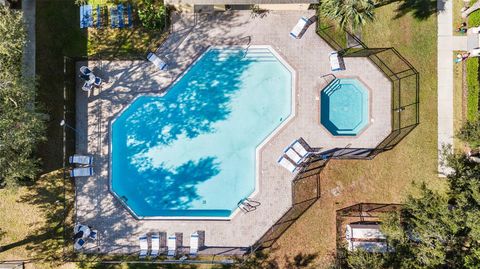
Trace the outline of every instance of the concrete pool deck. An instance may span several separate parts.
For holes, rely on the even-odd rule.
[[[336,77],[358,77],[371,91],[371,123],[358,137],[334,137],[320,125],[320,90],[328,83],[322,75],[331,74],[328,56],[332,50],[315,32],[316,24],[312,24],[301,39],[295,41],[288,34],[300,16],[314,16],[314,11],[269,12],[264,16],[253,16],[249,10],[224,13],[203,15],[194,19],[192,14],[185,14],[174,18],[173,32],[157,53],[166,59],[171,67],[167,73],[158,70],[147,61],[93,61],[77,63],[77,69],[86,64],[106,81],[100,89],[95,89],[88,94],[81,90],[81,80],[77,81],[76,103],[77,152],[94,155],[94,177],[76,178],[76,220],[89,225],[100,232],[97,242],[87,244],[87,251],[122,253],[138,251],[138,235],[149,232],[182,233],[184,238],[179,240],[179,245],[188,247],[190,234],[198,230],[205,233],[203,253],[230,254],[237,251],[236,247],[247,247],[253,244],[288,210],[292,202],[292,181],[294,176],[276,163],[286,146],[301,136],[311,147],[327,149],[349,147],[356,148],[373,148],[389,134],[391,129],[391,82],[366,58],[345,58],[346,71],[335,72]],[[109,191],[109,125],[111,120],[139,94],[158,94],[163,92],[185,68],[209,46],[220,45],[250,45],[269,45],[296,70],[295,105],[295,116],[270,140],[259,150],[260,157],[257,163],[260,173],[259,190],[254,199],[262,204],[254,212],[237,214],[229,221],[207,220],[136,220]]]

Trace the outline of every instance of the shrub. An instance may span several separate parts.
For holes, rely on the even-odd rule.
[[[479,107],[478,101],[479,101],[480,86],[479,81],[479,61],[476,57],[474,58],[470,58],[466,61],[467,79],[467,87],[468,91],[467,98],[467,121],[474,121],[477,119]]]
[[[479,147],[480,145],[480,121],[478,120],[476,121],[467,121],[462,127],[457,135],[458,138],[469,145],[470,147],[475,148]]]
[[[167,10],[162,1],[154,0],[143,0],[138,2],[138,16],[144,28],[151,29],[163,29],[166,25],[167,15]]]
[[[480,26],[480,10],[479,10],[472,12],[468,17],[468,26],[471,27],[475,27]]]

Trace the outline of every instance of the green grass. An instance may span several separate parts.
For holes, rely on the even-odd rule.
[[[465,114],[464,108],[467,106],[464,103],[464,95],[463,91],[464,79],[463,80],[465,70],[466,62],[459,63],[453,64],[454,70],[453,81],[454,85],[453,92],[454,124],[454,133],[457,133],[460,129],[462,125],[465,120]],[[454,136],[454,149],[461,150],[463,143],[458,139]],[[456,55],[460,53],[464,53],[464,51],[454,51],[452,58],[452,63],[456,59]]]
[[[403,140],[392,150],[381,154],[371,161],[331,161],[321,175],[321,198],[277,241],[275,255],[280,259],[285,259],[297,253],[312,254],[318,255],[316,259],[317,268],[326,267],[333,258],[335,253],[335,210],[363,202],[394,203],[401,202],[412,187],[411,182],[425,181],[436,189],[444,189],[444,185],[437,175],[437,61],[437,20],[435,15],[431,15],[428,19],[422,20],[415,19],[410,13],[397,18],[398,3],[394,3],[380,8],[376,10],[377,17],[375,21],[366,25],[363,32],[363,40],[370,47],[394,47],[420,72],[420,124]],[[333,196],[330,191],[338,187],[342,193],[338,196]]]
[[[475,121],[477,117],[479,108],[479,103],[478,105],[480,91],[479,76],[479,62],[478,58],[470,58],[466,60],[467,83],[467,87],[468,91],[467,98],[467,120],[471,121]]]
[[[475,27],[480,26],[480,10],[479,10],[472,12],[468,17],[468,27]]]
[[[462,18],[461,13],[460,11],[464,4],[464,1],[462,0],[453,0],[453,15],[452,26],[453,34],[456,35],[466,35],[455,31],[461,24],[461,23],[466,21],[466,19]]]

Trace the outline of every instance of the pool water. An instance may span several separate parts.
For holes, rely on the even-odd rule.
[[[140,96],[112,122],[111,169],[111,189],[137,217],[183,217],[225,218],[231,215],[240,200],[252,194],[256,186],[256,147],[289,116],[291,109],[292,74],[268,47],[251,47],[246,54],[242,48],[225,49],[213,48],[204,53],[176,83],[170,87],[165,96]]]
[[[369,124],[369,93],[365,86],[357,79],[345,79],[337,79],[332,82],[325,88],[321,92],[321,105],[320,114],[321,124],[331,133],[336,136],[354,136],[359,134]]]

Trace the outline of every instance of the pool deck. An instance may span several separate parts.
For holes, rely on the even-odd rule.
[[[240,11],[199,16],[196,21],[190,13],[174,17],[173,33],[157,53],[166,59],[170,66],[168,73],[158,71],[147,61],[89,61],[88,66],[106,81],[100,89],[95,89],[88,94],[81,90],[81,80],[77,79],[76,107],[77,153],[93,154],[95,175],[91,177],[76,178],[76,217],[78,222],[90,225],[99,231],[98,241],[87,245],[86,250],[94,252],[113,252],[122,253],[138,251],[138,236],[143,233],[158,232],[183,234],[183,240],[179,238],[179,245],[188,247],[190,234],[196,231],[204,231],[204,243],[207,248],[199,253],[231,254],[238,251],[237,247],[248,247],[256,242],[291,206],[292,194],[291,180],[295,177],[276,162],[286,146],[301,136],[311,147],[327,149],[348,147],[357,148],[373,148],[390,133],[391,83],[367,58],[345,58],[346,70],[334,73],[338,77],[358,77],[370,90],[370,114],[372,122],[358,137],[334,137],[320,125],[320,90],[328,83],[322,75],[331,74],[328,56],[332,50],[315,32],[316,24],[312,24],[301,39],[295,41],[288,34],[300,16],[314,16],[314,11],[269,12],[262,16],[252,16],[251,11]],[[262,203],[258,210],[248,213],[238,213],[229,221],[207,220],[184,221],[178,220],[136,220],[109,191],[109,122],[139,94],[161,94],[208,46],[223,45],[249,45],[271,45],[296,71],[295,105],[295,116],[284,126],[259,150],[260,158],[257,163],[260,174],[258,191],[253,199]],[[87,63],[79,61],[77,69]]]

